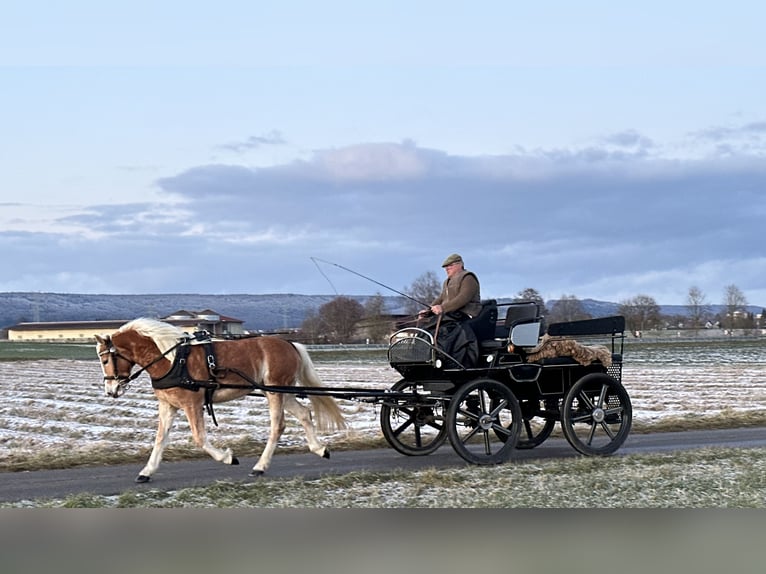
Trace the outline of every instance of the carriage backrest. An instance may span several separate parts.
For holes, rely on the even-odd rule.
[[[482,307],[478,315],[466,322],[474,331],[478,341],[493,339],[495,335],[495,327],[498,315],[496,300],[491,299],[482,301]]]
[[[625,329],[625,320],[624,316],[610,316],[593,319],[554,323],[547,328],[548,335],[560,337],[566,336],[611,335],[623,333]]]
[[[540,313],[540,309],[538,304],[534,302],[523,302],[519,303],[514,303],[508,306],[504,323],[505,328],[510,328],[517,322],[524,319],[534,318],[538,317]]]
[[[496,326],[495,334],[495,338],[502,339],[508,338],[514,326],[521,322],[527,322],[540,316],[540,307],[536,302],[528,301],[523,302],[513,303],[508,305],[504,321]]]

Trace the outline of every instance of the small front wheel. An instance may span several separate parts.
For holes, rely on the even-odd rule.
[[[420,456],[427,455],[435,451],[446,441],[447,433],[444,413],[445,409],[443,400],[426,397],[416,401],[393,398],[384,402],[381,407],[380,417],[382,433],[390,446],[400,453],[410,456]],[[415,393],[416,383],[401,379],[390,388],[393,393]]]
[[[508,386],[492,379],[477,379],[459,388],[450,401],[447,413],[447,426],[449,439],[455,451],[465,460],[474,464],[485,465],[506,462],[514,451],[521,429],[522,415],[518,401]]]
[[[561,424],[564,435],[573,448],[584,455],[608,455],[614,453],[623,443],[629,434],[632,422],[632,406],[627,392],[623,386],[610,376],[603,373],[591,373],[578,380],[565,395],[561,411]]]

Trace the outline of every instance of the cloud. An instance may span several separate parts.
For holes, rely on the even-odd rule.
[[[766,121],[758,121],[738,125],[722,126],[715,126],[689,133],[689,140],[692,146],[702,150],[706,150],[710,157],[763,156],[766,152]]]
[[[228,143],[217,146],[220,149],[237,153],[243,153],[252,150],[261,148],[265,146],[278,146],[285,145],[287,142],[279,131],[273,130],[265,135],[257,136],[251,136],[242,141]]]
[[[766,167],[760,154],[684,159],[666,157],[652,140],[630,130],[604,137],[600,143],[580,149],[516,151],[506,155],[466,157],[418,146],[413,141],[369,143],[315,151],[311,157],[271,167],[249,167],[235,163],[199,165],[157,181],[161,202],[94,206],[61,215],[48,230],[23,236],[0,232],[0,243],[20,277],[45,277],[51,290],[88,285],[111,292],[272,292],[327,293],[333,291],[309,260],[314,256],[338,262],[401,290],[426,270],[436,270],[444,255],[457,250],[480,276],[484,296],[512,296],[525,287],[537,288],[547,299],[566,294],[614,301],[644,292],[665,303],[681,303],[693,283],[712,294],[733,282],[746,292],[764,294],[759,282],[765,271],[761,245]],[[345,293],[372,293],[379,287],[333,269],[332,286]],[[21,285],[6,271],[0,277],[0,288]]]
[[[766,122],[752,122],[736,126],[718,126],[704,129],[692,134],[703,140],[709,140],[719,142],[734,139],[762,139],[766,138]]]
[[[649,138],[641,134],[635,130],[629,130],[612,134],[604,138],[603,142],[608,145],[631,150],[636,150],[636,153],[643,155],[655,148],[654,142]]]

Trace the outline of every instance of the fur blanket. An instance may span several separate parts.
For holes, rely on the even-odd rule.
[[[570,356],[575,360],[582,365],[588,365],[598,359],[604,366],[609,367],[612,363],[611,353],[607,347],[596,345],[583,345],[572,339],[566,339],[554,338],[547,334],[545,334],[537,346],[527,352],[526,357],[529,362],[536,361],[541,359],[566,356]]]

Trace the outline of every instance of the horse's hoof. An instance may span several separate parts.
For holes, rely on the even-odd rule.
[[[325,453],[321,456],[326,459],[330,459],[330,453],[329,449],[325,449]]]
[[[135,481],[137,483],[146,483],[150,481],[152,477],[148,476],[139,474],[136,478]]]
[[[250,477],[259,477],[263,475],[264,473],[265,472],[261,470],[257,470],[253,469],[249,474]]]
[[[236,457],[232,457],[231,465],[238,465],[240,464],[238,459]]]

